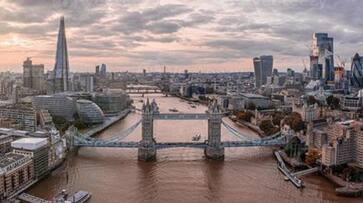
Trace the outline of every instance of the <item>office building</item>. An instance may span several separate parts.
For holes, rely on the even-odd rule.
[[[34,108],[38,111],[42,110],[46,110],[53,116],[57,116],[62,117],[69,121],[73,121],[75,113],[76,113],[75,102],[72,98],[67,95],[63,94],[56,94],[54,95],[40,95],[33,98],[33,104]]]
[[[56,55],[56,60],[55,64],[54,71],[53,85],[54,93],[68,91],[70,90],[69,79],[69,67],[68,54],[66,38],[65,29],[64,17],[62,17],[60,21],[60,25],[59,29],[57,46]]]
[[[273,56],[261,56],[253,59],[254,66],[255,82],[255,87],[258,88],[259,88],[267,83],[267,77],[271,76],[272,75],[273,63]]]
[[[96,124],[103,123],[104,119],[104,115],[101,109],[101,108],[91,101],[87,100],[79,99],[81,100],[77,100],[76,106],[77,108],[77,112],[81,120],[82,121],[87,124]]]
[[[0,132],[0,157],[3,156],[7,153],[11,151],[11,143],[13,140],[13,136],[11,135],[5,134],[1,134]]]
[[[130,99],[128,95],[124,93],[110,93],[106,94],[106,93],[103,94],[99,93],[101,94],[96,94],[93,99],[94,102],[101,108],[105,115],[116,115],[120,113],[120,112],[128,107],[130,102]]]
[[[7,106],[0,107],[0,119],[8,119],[9,121],[14,122],[14,125],[10,126],[11,127],[15,127],[19,130],[21,130],[32,131],[32,132],[36,131],[37,123],[37,119],[36,112],[32,107],[24,105],[5,105]],[[5,127],[9,127],[7,126],[2,126]]]
[[[102,65],[97,65],[96,68],[96,76],[102,77],[106,77],[107,73],[107,69],[106,64],[100,64]]]
[[[12,142],[11,145],[13,149],[13,153],[27,156],[31,157],[33,161],[34,171],[34,175],[37,179],[41,178],[49,172],[49,146],[48,139],[46,138],[22,138],[20,139]]]
[[[334,79],[334,55],[333,38],[329,37],[327,33],[314,33],[313,36],[312,48],[311,52],[310,61],[310,71],[312,75],[311,76],[315,79],[320,79],[320,71],[321,73],[322,78],[326,81],[333,81]]]
[[[95,69],[95,74],[98,75],[100,74],[100,66],[98,64]]]
[[[363,57],[356,53],[353,58],[352,60],[351,69],[351,85],[356,88],[363,88]]]
[[[40,91],[43,91],[44,89],[44,65],[42,64],[32,64],[32,60],[30,58],[26,58],[28,59],[23,63],[23,86],[28,88]]]
[[[101,67],[100,71],[100,75],[103,77],[106,77],[107,71],[106,64],[102,64]]]

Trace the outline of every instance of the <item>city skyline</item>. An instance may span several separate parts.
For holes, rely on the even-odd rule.
[[[335,39],[335,53],[349,60],[345,68],[350,68],[350,61],[356,52],[362,52],[359,28],[361,23],[358,19],[360,1],[353,0],[344,2],[316,0],[292,1],[270,1],[266,0],[250,1],[211,1],[207,3],[196,1],[192,3],[181,0],[160,1],[156,4],[151,1],[115,1],[111,0],[97,1],[13,1],[1,0],[0,29],[0,53],[3,57],[0,63],[1,71],[21,72],[21,63],[28,57],[32,57],[34,62],[44,64],[46,70],[52,70],[54,66],[58,21],[60,16],[65,16],[69,54],[70,67],[71,71],[92,72],[97,64],[104,63],[108,65],[110,71],[122,71],[141,72],[144,68],[148,71],[162,71],[162,66],[166,66],[168,71],[181,72],[188,68],[190,71],[217,72],[253,71],[253,57],[268,54],[274,56],[274,67],[284,71],[288,68],[303,69],[303,58],[308,62],[312,33],[317,32],[326,32]]]

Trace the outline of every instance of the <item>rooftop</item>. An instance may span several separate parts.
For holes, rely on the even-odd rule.
[[[11,164],[16,162],[24,158],[25,156],[23,155],[11,153],[9,153],[5,155],[1,158],[0,159],[0,169],[4,168],[10,165]]]
[[[38,149],[46,145],[47,145],[48,141],[47,138],[22,138],[18,140],[12,142],[11,145],[13,148],[29,150],[33,150]]]
[[[242,93],[239,95],[250,98],[254,98],[267,99],[267,97],[257,94],[247,93]]]

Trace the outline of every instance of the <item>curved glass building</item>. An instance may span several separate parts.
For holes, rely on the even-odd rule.
[[[87,124],[96,124],[103,123],[104,119],[104,115],[101,109],[101,108],[91,101],[87,100],[79,99],[81,100],[77,100],[76,105],[77,112],[81,120],[82,121]]]
[[[351,85],[356,88],[363,88],[363,57],[356,53],[353,58],[352,60],[351,71]]]

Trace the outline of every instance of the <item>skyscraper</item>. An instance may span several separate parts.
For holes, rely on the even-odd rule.
[[[69,68],[68,55],[66,37],[65,32],[65,28],[64,17],[61,17],[60,21],[60,25],[59,29],[57,46],[56,55],[56,61],[54,69],[54,81],[53,85],[54,93],[68,91],[70,90],[69,85]]]
[[[273,56],[269,55],[268,56],[264,56],[256,57],[253,59],[254,66],[255,80],[255,84],[256,88],[259,88],[267,83],[267,77],[272,75],[273,61]]]
[[[102,77],[106,77],[107,71],[106,64],[101,64],[101,66],[100,73]]]
[[[327,33],[314,33],[313,36],[312,48],[311,52],[312,52],[310,57],[311,61],[311,65],[310,70],[312,78],[316,78],[321,74],[319,73],[321,70],[322,74],[322,78],[326,81],[333,81],[334,79],[334,51],[333,42],[334,42],[333,38],[329,37]]]
[[[100,77],[106,77],[107,73],[107,69],[106,64],[100,64],[102,65],[97,65],[96,68],[96,75]]]
[[[354,87],[359,88],[363,88],[363,57],[356,53],[353,58],[352,60],[351,71],[351,85]]]
[[[27,58],[27,60],[23,62],[23,86],[29,88],[40,91],[44,90],[44,65],[42,64],[32,64],[32,60],[29,58]]]

